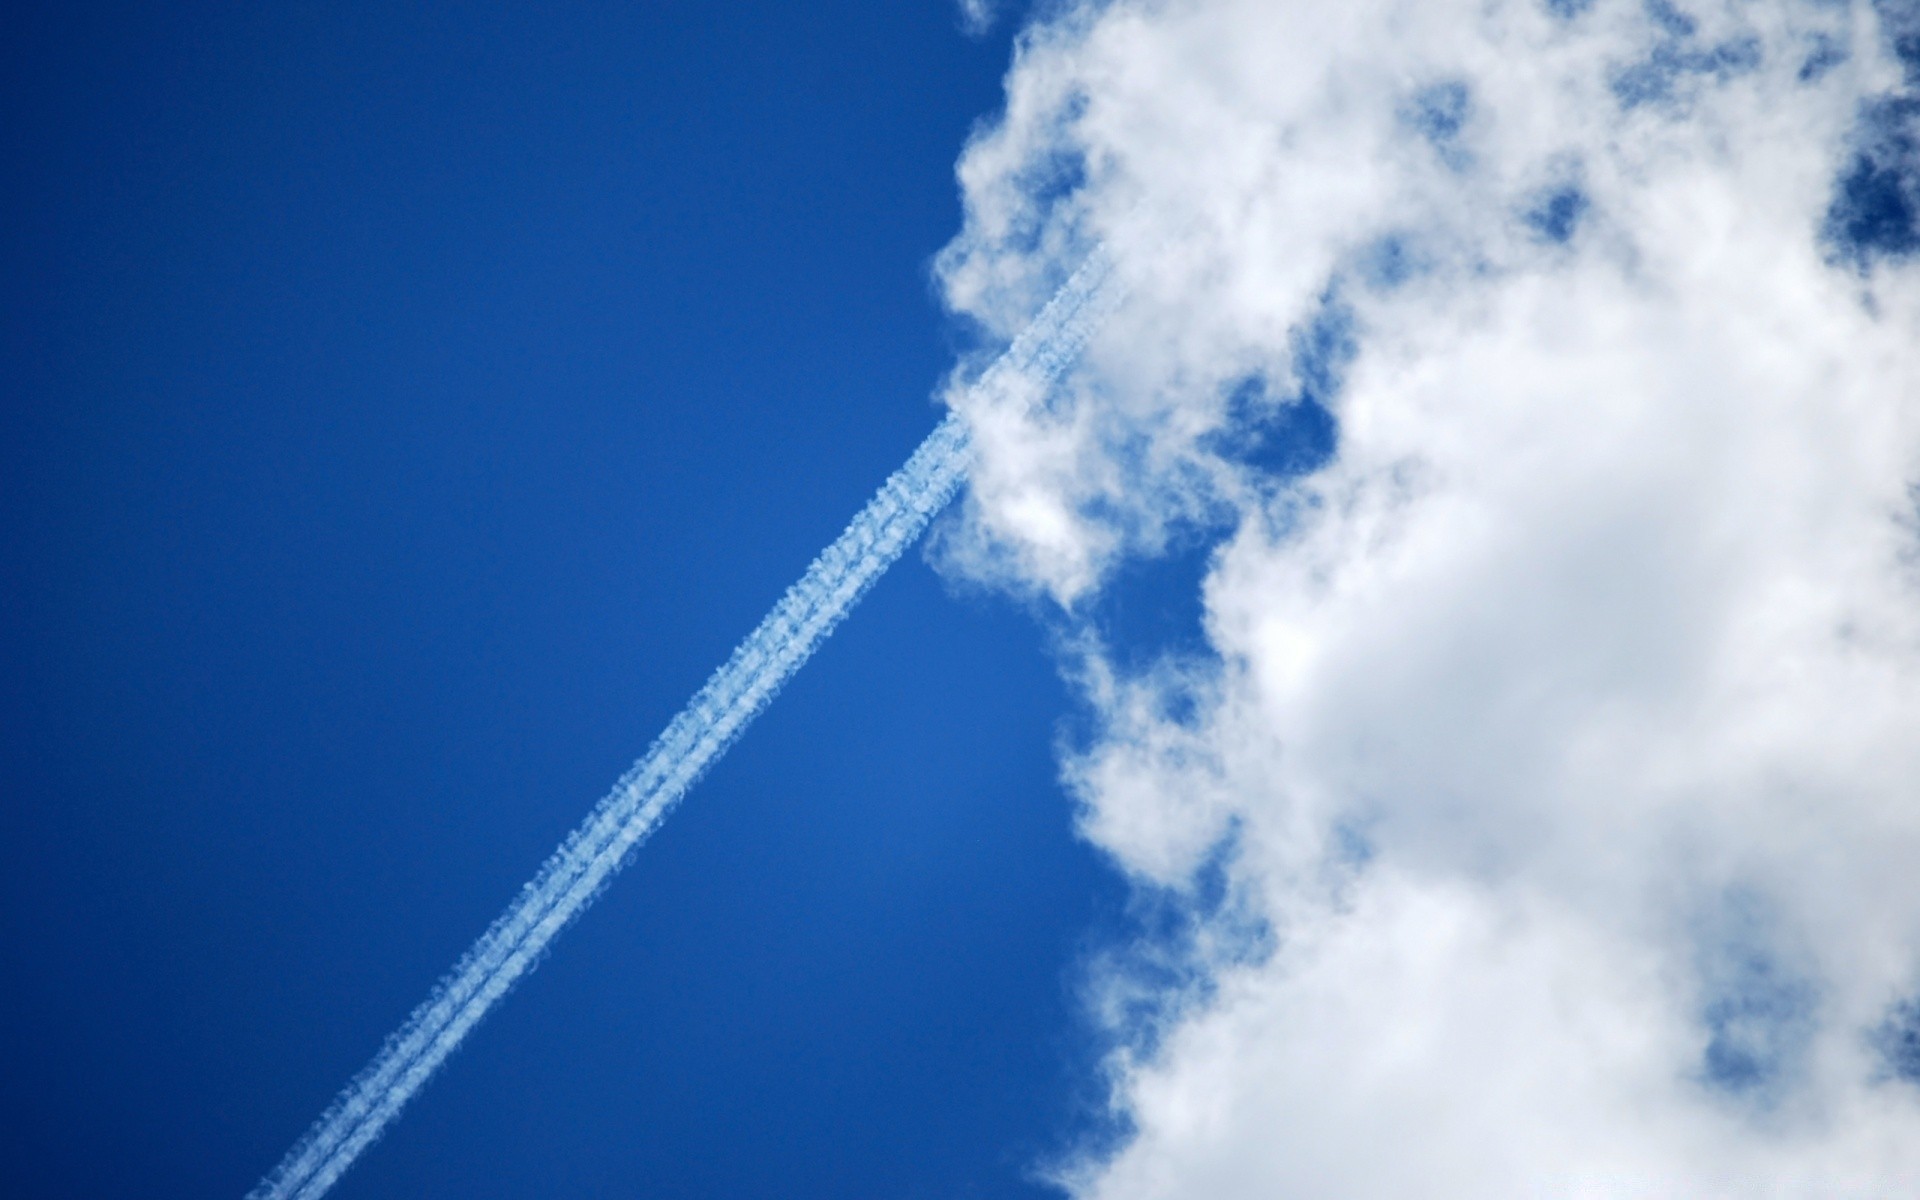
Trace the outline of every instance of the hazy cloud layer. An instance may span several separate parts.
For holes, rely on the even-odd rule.
[[[1186,897],[1198,923],[1178,947],[1147,946],[1100,972],[1095,999],[1114,1023],[1113,1104],[1133,1132],[1116,1148],[1065,1164],[1061,1175],[1085,1197],[1883,1195],[1920,1185],[1920,297],[1920,8],[1908,3],[1579,0],[1173,0],[1069,6],[1023,34],[1003,116],[962,159],[968,225],[940,262],[948,301],[991,336],[1012,335],[1095,245],[1112,257],[1120,301],[1081,376],[1045,400],[988,388],[960,397],[981,453],[966,511],[939,544],[947,566],[1057,603],[1077,630],[1071,662],[1101,725],[1065,762],[1087,834],[1151,891]],[[1109,653],[1094,614],[1126,566],[1213,541],[1202,581],[1205,649],[1150,661]]]

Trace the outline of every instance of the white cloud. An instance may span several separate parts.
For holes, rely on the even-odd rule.
[[[998,15],[998,5],[995,0],[957,0],[963,30],[971,36],[980,36],[987,32],[993,25]]]
[[[1901,85],[1870,5],[1813,2],[1145,0],[1074,7],[1023,34],[1003,120],[976,139],[960,165],[969,223],[941,262],[949,302],[993,332],[1013,332],[1090,246],[1105,245],[1128,289],[1080,378],[1048,403],[981,400],[976,488],[942,552],[948,565],[1090,612],[1117,565],[1197,528],[1223,531],[1203,587],[1211,662],[1129,672],[1088,634],[1071,665],[1104,725],[1066,764],[1087,834],[1148,888],[1186,889],[1208,863],[1273,936],[1257,956],[1229,938],[1195,943],[1214,986],[1185,997],[1164,1037],[1117,1035],[1114,1104],[1137,1131],[1122,1148],[1063,1169],[1085,1197],[1879,1195],[1920,1185],[1920,1090],[1877,1053],[1872,1033],[1920,978],[1920,262],[1834,248],[1834,182],[1854,168],[1863,108]],[[1260,439],[1304,389],[1334,409],[1338,453],[1308,476],[1262,471]],[[1920,158],[1883,106],[1881,163]]]

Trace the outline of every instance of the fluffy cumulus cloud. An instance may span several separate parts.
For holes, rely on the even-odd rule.
[[[1920,56],[1920,6],[1888,0],[1116,0],[1055,6],[1021,35],[1004,114],[971,143],[960,166],[967,225],[938,264],[948,302],[992,340],[1013,335],[1089,254],[1111,262],[1108,312],[1081,371],[1046,397],[954,388],[979,447],[971,496],[938,545],[944,566],[1051,605],[1095,723],[1063,756],[1085,834],[1183,923],[1096,969],[1091,998],[1112,1027],[1111,1100],[1121,1135],[1057,1165],[1062,1184],[1084,1198],[1920,1195]],[[1199,634],[1156,656],[1110,635],[1102,598],[1199,547]]]

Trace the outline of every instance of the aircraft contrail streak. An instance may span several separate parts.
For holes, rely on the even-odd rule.
[[[950,413],[719,668],[641,758],[573,832],[279,1164],[249,1193],[248,1200],[318,1200],[381,1133],[486,1013],[538,960],[558,933],[593,901],[631,854],[816,650],[871,585],[921,534],[932,517],[951,500],[966,472],[969,433],[959,416]],[[974,388],[1046,385],[1077,359],[1108,298],[1106,258],[1096,251]]]

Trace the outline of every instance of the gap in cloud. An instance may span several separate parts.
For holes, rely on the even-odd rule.
[[[1727,897],[1717,918],[1703,936],[1698,965],[1703,990],[1699,1019],[1708,1036],[1701,1058],[1700,1079],[1709,1087],[1762,1108],[1770,1106],[1784,1084],[1800,1071],[1817,1027],[1817,992],[1812,980],[1785,963],[1778,947],[1778,935],[1764,902],[1754,894],[1738,890]]]
[[[1125,561],[1091,601],[1082,618],[1098,636],[1112,664],[1127,674],[1143,671],[1168,658],[1193,659],[1209,658],[1213,653],[1204,628],[1203,583],[1223,531],[1217,527],[1189,532],[1158,558],[1135,557]]]
[[[1224,427],[1207,441],[1212,452],[1249,470],[1266,490],[1320,469],[1338,453],[1338,424],[1332,405],[1359,350],[1354,311],[1329,286],[1313,314],[1290,333],[1291,390],[1277,394],[1270,377],[1263,373],[1243,377],[1228,391]],[[1142,671],[1167,658],[1211,659],[1214,653],[1204,627],[1204,585],[1216,548],[1232,529],[1233,511],[1225,508],[1175,529],[1159,552],[1126,558],[1078,616],[1099,638],[1112,664],[1127,674]],[[1376,246],[1372,263],[1384,286],[1396,286],[1415,271],[1415,260],[1397,238]],[[1138,448],[1116,447],[1109,453],[1131,473],[1143,472]],[[1097,501],[1088,515],[1124,523],[1124,513],[1107,513]]]
[[[1266,485],[1280,485],[1323,468],[1338,453],[1339,431],[1334,404],[1359,349],[1357,321],[1353,309],[1340,297],[1337,283],[1325,289],[1313,314],[1289,332],[1290,378],[1280,387],[1268,373],[1251,374],[1234,383],[1227,394],[1225,427],[1212,440],[1212,449],[1222,457],[1246,467]],[[1368,285],[1384,292],[1395,289],[1425,269],[1405,237],[1391,236],[1375,242],[1361,255],[1355,272]]]
[[[1428,270],[1430,265],[1416,249],[1414,241],[1409,235],[1394,233],[1377,239],[1368,245],[1355,258],[1355,274],[1368,288],[1377,292],[1391,292]]]
[[[1653,105],[1675,105],[1683,101],[1682,85],[1690,80],[1707,80],[1721,84],[1757,69],[1761,62],[1761,42],[1754,36],[1734,37],[1712,46],[1697,46],[1698,22],[1666,0],[1647,0],[1646,11],[1662,36],[1646,58],[1616,72],[1610,84],[1615,97],[1624,110]]]
[[[1222,455],[1247,466],[1270,480],[1283,480],[1311,473],[1329,462],[1337,451],[1338,433],[1337,421],[1321,394],[1305,387],[1291,397],[1277,398],[1271,394],[1266,376],[1251,376],[1235,386],[1228,399],[1229,429],[1217,442]]]
[[[1591,205],[1588,194],[1575,183],[1561,183],[1539,193],[1524,212],[1522,219],[1531,231],[1541,239],[1559,245],[1566,245],[1572,240]]]
[[[1920,87],[1920,0],[1873,0],[1873,7],[1891,51],[1901,63],[1909,87]]]
[[[1083,187],[1087,179],[1086,159],[1079,150],[1060,148],[1041,158],[1030,170],[1024,180],[1024,189],[1036,209],[1046,212]],[[1064,119],[1070,121],[1077,116],[1077,108],[1085,103],[1082,99]]]
[[[1672,38],[1683,39],[1692,37],[1698,30],[1697,20],[1679,9],[1668,0],[1645,0],[1645,9],[1650,19]]]
[[[1345,382],[1346,371],[1358,354],[1357,326],[1353,311],[1338,295],[1336,288],[1328,288],[1313,316],[1292,332],[1289,339],[1297,388],[1295,402],[1315,404],[1327,409]]]
[[[1571,20],[1585,13],[1592,7],[1594,0],[1543,0],[1548,13],[1564,20]]]
[[[1062,98],[1050,114],[1051,136],[1044,147],[1036,147],[1010,180],[1020,196],[1020,203],[1000,215],[1006,224],[996,232],[996,240],[1031,263],[1047,265],[1042,278],[1032,281],[1037,290],[1035,308],[1064,285],[1073,268],[1086,259],[1096,248],[1079,227],[1073,205],[1089,181],[1088,161],[1072,132],[1086,112],[1087,95],[1074,90]],[[936,278],[960,255],[965,238],[953,243],[935,259]]]
[[[1340,820],[1333,825],[1333,857],[1335,862],[1341,865],[1356,868],[1364,867],[1373,861],[1377,853],[1377,849],[1362,823],[1354,820]]]
[[[1465,170],[1472,162],[1463,144],[1463,134],[1473,114],[1473,102],[1470,88],[1464,81],[1449,80],[1428,85],[1415,93],[1402,109],[1402,119],[1430,145],[1443,163],[1453,171]]]
[[[1870,1033],[1869,1042],[1881,1059],[1884,1070],[1891,1078],[1920,1087],[1920,997],[1912,997],[1893,1004],[1882,1022]]]
[[[1846,62],[1849,56],[1846,47],[1832,35],[1822,32],[1811,35],[1808,41],[1808,50],[1796,78],[1802,83],[1816,83],[1834,68]]]
[[[1866,107],[1856,124],[1854,156],[1839,178],[1820,234],[1834,260],[1847,262],[1863,272],[1880,259],[1905,259],[1920,251],[1920,97],[1888,97]]]

